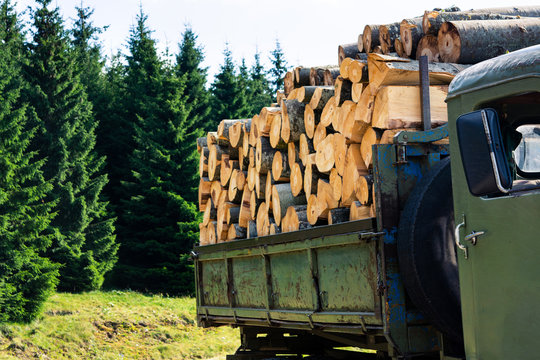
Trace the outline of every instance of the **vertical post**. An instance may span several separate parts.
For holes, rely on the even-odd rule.
[[[429,79],[428,60],[428,56],[422,55],[424,56],[420,56],[419,62],[420,84],[421,99],[422,115],[423,127],[424,131],[431,129],[430,101],[429,88]]]

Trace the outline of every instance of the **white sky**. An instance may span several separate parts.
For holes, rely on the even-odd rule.
[[[223,60],[224,43],[228,42],[236,63],[244,56],[248,65],[252,63],[254,52],[258,49],[264,64],[268,66],[268,54],[274,48],[276,37],[280,42],[290,66],[305,65],[303,66],[337,64],[337,45],[355,42],[366,24],[380,24],[396,22],[409,17],[419,16],[426,10],[439,7],[459,6],[461,10],[514,5],[508,0],[482,0],[434,2],[426,0],[401,1],[333,0],[190,0],[83,0],[83,6],[94,8],[93,23],[98,26],[109,25],[108,30],[101,36],[105,54],[110,55],[119,49],[125,52],[130,27],[134,24],[140,5],[148,16],[148,25],[153,31],[161,51],[168,46],[175,54],[186,23],[190,24],[199,37],[199,44],[203,45],[206,59],[204,65],[210,67],[210,74],[217,72]],[[81,0],[53,0],[52,4],[59,5],[67,26],[71,26],[75,16],[75,6],[81,5]],[[17,11],[21,11],[30,6],[35,7],[34,0],[18,0]],[[534,5],[533,1],[523,0],[519,5]]]

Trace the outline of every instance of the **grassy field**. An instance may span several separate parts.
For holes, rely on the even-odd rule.
[[[195,300],[191,298],[170,298],[158,296],[147,296],[132,292],[93,292],[82,294],[56,294],[49,299],[40,318],[28,325],[0,324],[0,359],[194,359],[224,359],[226,354],[232,353],[239,345],[238,330],[226,327],[206,329],[197,328],[195,320]]]

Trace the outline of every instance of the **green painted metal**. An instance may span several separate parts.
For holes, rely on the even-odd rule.
[[[428,143],[440,140],[448,137],[448,128],[447,124],[446,124],[430,130],[424,131],[401,131],[393,137],[393,143],[397,144],[414,143]]]
[[[463,327],[467,359],[537,359],[538,355],[535,349],[540,331],[540,284],[538,277],[540,266],[538,259],[540,243],[535,225],[540,213],[540,191],[535,190],[517,194],[488,199],[472,196],[468,190],[459,151],[455,122],[459,115],[478,109],[488,102],[529,92],[538,92],[540,88],[540,46],[531,49],[515,52],[487,62],[475,70],[474,66],[467,70],[463,80],[459,74],[452,84],[448,100],[449,126],[453,190],[456,225],[465,217],[465,225],[460,238],[474,231],[486,231],[485,235],[480,236],[475,246],[468,244],[468,260],[460,252],[458,256],[462,305]]]

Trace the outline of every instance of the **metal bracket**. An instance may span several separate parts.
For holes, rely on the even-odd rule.
[[[428,143],[440,140],[448,137],[448,125],[446,124],[436,128],[425,131],[401,131],[393,137],[393,141],[395,144],[418,143]]]
[[[404,144],[398,144],[396,147],[396,160],[395,165],[407,164],[407,150],[406,143],[402,143]]]

